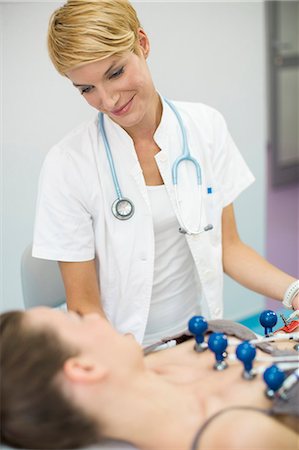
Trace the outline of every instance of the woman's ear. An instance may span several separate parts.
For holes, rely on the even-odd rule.
[[[73,357],[66,360],[63,367],[63,371],[66,378],[73,382],[84,383],[91,383],[103,381],[108,375],[108,370],[102,366],[95,363],[88,358],[79,356],[77,357]]]
[[[148,37],[144,30],[141,28],[139,28],[138,31],[139,47],[146,60],[147,56],[148,57],[150,50],[150,45]]]

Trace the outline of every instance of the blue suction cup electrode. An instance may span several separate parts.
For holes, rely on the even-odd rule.
[[[260,323],[264,328],[265,336],[272,334],[273,327],[277,324],[277,316],[275,312],[271,310],[264,310],[260,315],[259,319]]]
[[[282,385],[285,379],[285,375],[284,372],[275,365],[272,365],[266,369],[263,375],[264,380],[267,385],[266,393],[267,397],[272,398],[275,394],[275,393]]]
[[[242,362],[244,366],[243,377],[248,380],[253,379],[255,375],[253,371],[253,362],[255,358],[256,354],[256,350],[254,346],[247,341],[243,342],[237,346],[236,351],[236,355],[238,359]]]
[[[226,335],[222,333],[212,333],[209,338],[208,341],[208,345],[209,349],[215,354],[216,363],[215,361],[214,369],[221,371],[228,367],[228,366],[225,360],[225,351],[227,347],[228,343]]]
[[[188,328],[191,334],[194,334],[196,343],[194,348],[197,352],[201,352],[207,349],[207,345],[204,341],[204,335],[208,328],[208,324],[204,317],[202,316],[194,316],[189,320],[188,324]]]

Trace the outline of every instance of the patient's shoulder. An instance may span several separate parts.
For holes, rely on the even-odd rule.
[[[262,450],[279,449],[283,448],[288,449],[298,449],[298,434],[292,431],[284,425],[280,423],[275,419],[258,410],[234,409],[224,411],[209,422],[208,426],[204,428],[201,434],[197,445],[196,450],[215,449],[240,450],[245,449],[250,450],[255,449]]]

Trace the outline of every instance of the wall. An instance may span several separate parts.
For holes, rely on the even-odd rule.
[[[266,256],[269,261],[283,270],[298,278],[299,272],[299,184],[293,184],[280,187],[273,187],[271,183],[270,161],[271,155],[269,148],[268,180],[267,201],[267,220],[266,227],[267,231],[266,244]],[[271,299],[267,299],[266,306],[274,311],[281,309],[281,304]]]
[[[256,183],[236,201],[236,212],[241,236],[260,253],[264,254],[265,204],[265,98],[264,11],[262,2],[202,3],[187,2],[171,3],[137,2],[136,7],[144,27],[148,32],[152,45],[149,62],[158,90],[169,98],[204,102],[220,110],[226,118],[232,135],[256,177]],[[8,3],[1,4],[3,19],[3,46],[1,51],[4,64],[2,73],[3,95],[3,132],[2,136],[3,156],[3,252],[2,310],[23,306],[20,278],[20,259],[24,249],[32,239],[33,222],[39,170],[49,148],[74,126],[94,114],[67,80],[59,76],[49,62],[46,49],[46,32],[49,15],[58,4],[44,2]],[[225,281],[225,317],[236,318],[252,314],[263,307],[263,298],[243,288],[230,280]]]

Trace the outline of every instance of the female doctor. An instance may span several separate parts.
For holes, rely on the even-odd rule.
[[[164,336],[177,334],[184,329],[189,318],[205,307],[211,318],[221,318],[223,310],[222,299],[223,271],[243,285],[263,295],[282,300],[288,308],[298,309],[298,281],[271,265],[240,240],[234,218],[233,201],[254,179],[230,136],[224,119],[217,111],[203,104],[168,101],[156,91],[147,64],[150,47],[148,38],[141,26],[132,5],[126,0],[70,1],[51,15],[48,33],[48,46],[51,59],[58,72],[68,78],[89,104],[99,112],[94,119],[71,132],[48,153],[41,172],[32,256],[59,261],[66,292],[68,308],[83,313],[98,312],[112,323],[119,332],[132,332],[138,341],[148,345]]]

